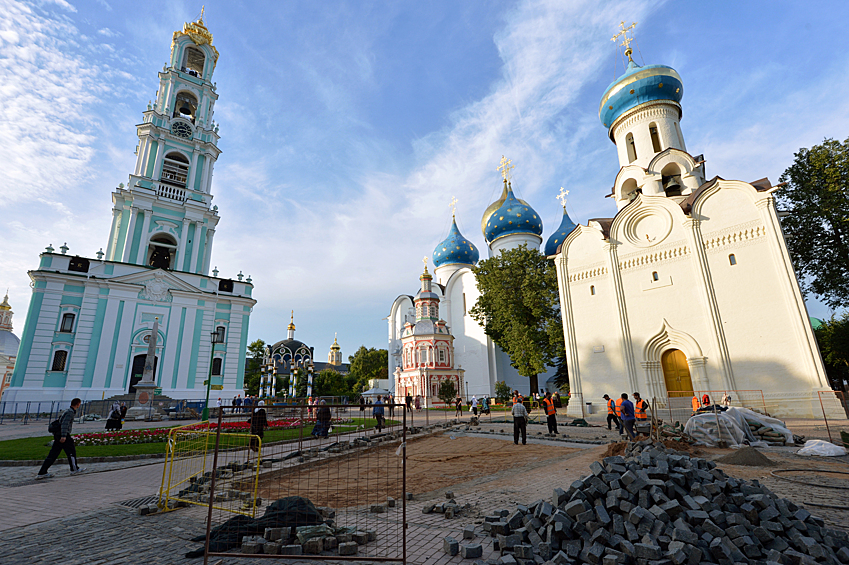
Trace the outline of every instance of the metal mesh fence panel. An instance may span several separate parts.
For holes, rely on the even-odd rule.
[[[221,512],[254,517],[256,509],[257,480],[261,458],[261,440],[258,436],[249,434],[244,426],[234,427],[222,422],[205,422],[175,428],[169,432],[165,463],[158,505],[164,510],[170,510],[182,504],[192,504],[204,506],[211,504]],[[213,474],[217,482],[217,490],[212,492]],[[220,428],[224,433],[218,433]],[[217,462],[213,462],[217,455]]]
[[[256,512],[253,520],[235,519],[215,502],[221,491],[245,492],[248,488],[247,479],[223,483],[215,474],[211,475],[206,558],[214,556],[245,557],[291,558],[298,555],[307,555],[314,559],[406,562],[406,540],[404,526],[406,515],[406,429],[410,425],[404,404],[374,404],[361,411],[359,405],[325,403],[311,406],[266,406],[268,425],[263,431],[262,452],[257,456],[259,473],[256,479]],[[214,458],[226,456],[222,432],[219,436],[222,445],[214,452],[212,467],[219,469],[223,466]]]

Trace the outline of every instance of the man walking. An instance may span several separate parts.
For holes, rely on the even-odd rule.
[[[627,393],[622,393],[621,398],[620,411],[622,424],[632,440],[636,439],[634,428],[635,426],[635,420],[634,405],[628,398]]]
[[[648,417],[647,413],[648,407],[648,403],[644,400],[643,400],[638,392],[633,392],[634,400],[636,423],[641,424],[648,424]]]
[[[58,429],[52,430],[54,440],[50,451],[36,477],[36,479],[46,479],[55,476],[51,473],[48,473],[48,470],[58,457],[59,453],[64,450],[67,456],[70,468],[70,474],[75,475],[84,471],[84,468],[78,467],[74,442],[71,436],[73,423],[73,420],[76,416],[77,411],[81,404],[81,399],[75,397],[71,402],[70,408],[64,411],[58,419]]]
[[[460,396],[457,396],[455,402],[455,417],[458,418],[462,417],[462,400]]]
[[[558,435],[556,417],[556,409],[555,404],[552,398],[551,392],[547,392],[541,402],[547,416],[548,433],[552,435]]]
[[[616,405],[615,401],[610,398],[606,393],[603,397],[606,401],[608,413],[607,414],[607,421],[608,429],[612,432],[612,424],[615,424],[619,429],[619,421],[617,416]]]
[[[374,417],[376,421],[376,426],[379,434],[383,429],[385,420],[384,415],[384,407],[383,403],[381,399],[381,395],[378,395],[376,401],[373,406],[372,412]]]
[[[514,444],[518,445],[520,432],[522,439],[522,444],[526,446],[527,433],[526,429],[528,416],[527,410],[522,402],[516,401],[513,406],[512,411],[512,415],[514,419]]]

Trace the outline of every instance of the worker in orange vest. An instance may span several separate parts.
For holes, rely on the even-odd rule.
[[[691,402],[692,402],[692,408],[694,413],[698,412],[698,411],[701,407],[700,401],[699,400],[697,394],[694,394],[694,395]]]
[[[617,425],[617,429],[619,426],[619,422],[616,413],[616,406],[614,400],[610,399],[609,395],[606,394],[602,397],[605,399],[607,406],[607,421],[608,429],[612,431],[612,423]]]
[[[545,396],[541,401],[542,407],[544,408],[547,418],[548,432],[552,435],[558,435],[556,417],[556,409],[550,392],[546,392]]]
[[[618,430],[620,435],[624,435],[624,425],[622,419],[622,415],[621,406],[623,399],[620,397],[615,400],[615,409],[618,422]]]
[[[636,421],[637,425],[644,424],[648,422],[648,418],[647,414],[648,404],[645,400],[643,400],[638,392],[633,392],[634,399],[635,413]]]

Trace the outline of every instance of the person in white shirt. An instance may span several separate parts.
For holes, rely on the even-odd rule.
[[[478,408],[478,402],[475,396],[473,396],[471,400],[471,406],[474,416],[477,416]]]
[[[512,415],[514,419],[514,444],[518,445],[520,432],[521,432],[522,444],[526,446],[527,438],[527,433],[526,429],[528,416],[527,410],[523,404],[518,401],[514,403],[512,410]]]

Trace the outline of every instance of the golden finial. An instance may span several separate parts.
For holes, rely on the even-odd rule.
[[[512,160],[508,159],[503,155],[501,156],[500,166],[496,168],[501,172],[503,179],[509,182],[511,180],[512,176],[510,171],[514,168],[512,165]]]
[[[456,197],[452,196],[452,198],[449,204],[449,206],[452,210],[452,217],[454,217],[456,213],[456,207],[457,201]]]
[[[567,197],[569,193],[569,191],[564,189],[565,188],[561,186],[560,191],[557,197],[556,197],[560,202],[564,209],[565,209]]]
[[[294,330],[296,329],[294,323],[294,311],[292,310],[290,323],[287,328],[289,330]]]
[[[424,262],[425,270],[427,268],[428,258],[426,255],[423,259],[423,264]]]
[[[205,9],[205,5],[202,5],[202,8],[201,13],[199,19],[200,22],[203,22],[204,13]]]
[[[630,47],[630,43],[634,40],[632,31],[638,23],[634,22],[626,29],[624,21],[621,21],[620,26],[620,31],[612,37],[611,41],[617,42],[620,37],[622,37],[622,42],[618,45],[625,46],[625,54],[628,58],[630,62],[633,62],[632,56],[632,50]],[[628,38],[628,31],[632,32],[632,36]]]

